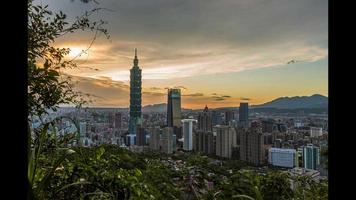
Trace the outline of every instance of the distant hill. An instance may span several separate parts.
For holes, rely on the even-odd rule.
[[[321,94],[315,94],[311,96],[305,96],[285,97],[281,97],[266,103],[260,105],[254,106],[252,107],[255,108],[266,108],[287,109],[299,109],[303,108],[314,109],[327,109],[328,107],[328,97],[320,95]]]
[[[142,112],[159,112],[163,113],[167,112],[167,104],[165,103],[159,103],[161,104],[157,104],[147,105],[142,107]],[[182,108],[183,113],[185,111],[191,111],[191,109],[188,109]]]
[[[166,112],[167,108],[167,104],[165,103],[159,103],[161,104],[157,104],[147,105],[142,107],[142,112]]]

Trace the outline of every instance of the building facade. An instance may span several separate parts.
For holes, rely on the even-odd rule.
[[[248,127],[249,123],[249,110],[248,103],[240,103],[239,112],[239,123],[241,127]]]
[[[134,135],[136,134],[136,129],[138,125],[142,124],[142,116],[141,105],[142,99],[141,95],[142,89],[142,70],[139,68],[138,63],[137,53],[137,49],[135,49],[135,55],[134,62],[133,60],[134,65],[130,70],[130,109],[129,130],[129,134]]]
[[[262,130],[258,128],[245,128],[240,131],[240,159],[255,165],[260,165],[264,164],[264,144]]]
[[[203,111],[203,112],[199,113],[198,116],[197,129],[194,133],[193,142],[193,147],[194,151],[203,152],[206,154],[215,154],[215,137],[213,133],[213,113],[209,111],[208,107],[206,105]]]
[[[182,138],[181,121],[181,90],[179,89],[168,89],[167,108],[167,126],[169,127],[173,127],[174,131],[175,136],[176,135],[178,139],[181,138]]]
[[[118,137],[120,135],[121,131],[122,124],[121,119],[122,121],[121,113],[117,112],[116,114],[115,112],[114,119],[115,119],[114,122],[114,127],[115,133]]]
[[[174,141],[173,143],[174,138],[173,127],[166,127],[162,129],[162,132],[160,142],[160,150],[162,153],[171,154],[176,150],[173,149],[174,145]]]
[[[294,149],[290,149],[274,148],[270,148],[269,150],[269,154],[268,159],[270,164],[274,166],[283,167],[289,168],[298,167],[298,155],[296,150]]]
[[[225,125],[229,125],[231,121],[235,120],[235,115],[234,111],[225,111]]]
[[[310,137],[317,137],[321,136],[323,132],[321,127],[310,127]]]
[[[304,168],[309,169],[316,170],[318,166],[320,163],[320,151],[319,147],[317,147],[312,144],[308,144],[302,148],[302,152],[303,166]]]
[[[237,138],[236,140],[237,135],[235,129],[231,127],[223,125],[216,125],[218,126],[214,126],[214,132],[216,132],[216,155],[220,157],[231,158],[232,154],[233,148],[237,147]]]
[[[192,151],[193,149],[193,123],[198,121],[194,119],[183,119],[181,121],[183,125],[182,129],[183,131],[184,142],[183,143],[183,149],[187,151]]]
[[[149,140],[149,148],[152,150],[156,150],[156,151],[160,150],[160,148],[161,130],[159,126],[156,127],[148,128]]]
[[[147,133],[145,129],[146,128],[141,127],[137,127],[136,136],[136,145],[139,146],[145,146],[147,144],[146,141],[146,137]]]

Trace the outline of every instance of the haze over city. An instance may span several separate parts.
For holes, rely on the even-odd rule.
[[[236,106],[242,101],[248,101],[252,105],[266,102],[282,96],[300,96],[318,94],[328,96],[328,67],[327,4],[323,1],[302,0],[298,1],[271,1],[249,0],[238,1],[226,0],[219,1],[205,0],[190,1],[186,0],[147,0],[143,1],[121,0],[112,0],[100,1],[99,5],[92,2],[87,4],[74,1],[41,0],[36,3],[49,4],[50,9],[56,11],[63,10],[70,20],[95,7],[107,8],[91,16],[94,19],[102,19],[108,22],[106,26],[111,37],[108,41],[104,36],[98,37],[87,53],[77,59],[80,68],[64,71],[68,75],[72,76],[78,90],[93,95],[94,101],[93,106],[116,107],[129,107],[129,70],[133,64],[134,48],[138,49],[139,66],[142,70],[142,105],[167,102],[167,87],[179,87],[182,91],[182,108],[202,108],[207,104],[210,108]],[[56,42],[55,46],[72,48],[69,57],[74,57],[89,46],[94,33],[84,32],[64,37]]]

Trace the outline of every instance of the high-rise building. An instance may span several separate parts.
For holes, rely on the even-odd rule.
[[[141,103],[142,99],[141,98],[141,94],[142,80],[141,82],[142,76],[142,70],[139,68],[138,63],[137,53],[137,49],[135,49],[135,57],[133,62],[134,64],[130,71],[130,111],[129,128],[129,132],[132,136],[136,134],[137,126],[141,124],[142,124],[142,120]]]
[[[108,120],[109,126],[110,128],[114,128],[115,117],[114,113],[109,113],[108,116]]]
[[[168,89],[167,109],[167,126],[169,127],[173,127],[174,133],[177,137],[178,139],[182,138],[181,121],[181,93],[180,89]]]
[[[248,162],[255,165],[262,165],[264,162],[264,158],[265,154],[264,149],[264,143],[263,138],[262,129],[258,128],[247,128],[249,129],[244,128],[240,133],[240,159]]]
[[[194,133],[193,140],[193,147],[194,151],[203,152],[206,154],[215,154],[215,138],[213,134],[213,118],[212,111],[211,113],[206,105],[203,111],[204,112],[199,113],[198,116],[198,120],[197,129]]]
[[[213,110],[212,113],[212,126],[219,125],[221,125],[223,122],[223,117],[222,119],[221,113],[215,110]]]
[[[155,150],[160,150],[160,136],[161,130],[159,126],[156,127],[148,128],[148,132],[150,136],[149,147],[150,149]]]
[[[193,123],[198,121],[194,119],[189,118],[191,119],[185,119],[181,120],[181,121],[183,125],[182,129],[183,131],[183,139],[184,137],[183,148],[184,150],[189,151],[193,150]]]
[[[160,142],[160,151],[163,153],[169,154],[173,153],[174,149],[173,148],[174,144],[173,143],[174,136],[173,131],[173,127],[166,127],[162,129],[162,132]]]
[[[230,158],[231,158],[232,154],[233,148],[237,147],[237,138],[236,140],[237,135],[235,129],[231,127],[223,125],[216,125],[218,126],[214,126],[214,130],[216,133],[216,155],[221,157]]]
[[[136,137],[136,145],[141,146],[145,146],[146,144],[146,134],[147,136],[145,128],[141,127],[139,127],[137,128]]]
[[[275,166],[291,168],[298,167],[298,155],[296,150],[294,149],[288,149],[274,148],[270,148],[269,151],[269,162],[270,164]]]
[[[235,115],[234,111],[225,111],[225,125],[229,125],[230,122],[235,119]]]
[[[181,93],[180,89],[168,89],[168,94],[167,113],[167,126],[170,127],[181,127]]]
[[[115,132],[116,134],[120,134],[121,124],[122,126],[121,121],[121,113],[115,113],[114,120],[115,118],[114,122],[114,126]]]
[[[311,169],[316,170],[318,166],[320,163],[320,151],[319,147],[317,147],[312,144],[307,144],[309,145],[304,146],[302,150],[303,167],[307,169]]]
[[[322,128],[320,127],[310,127],[310,137],[318,137],[322,135]]]
[[[212,114],[209,110],[207,106],[208,105],[206,105],[203,111],[204,112],[199,113],[198,118],[198,125],[197,129],[203,131],[212,131]]]
[[[249,123],[249,110],[248,103],[240,103],[239,112],[239,122],[242,127],[248,127]]]

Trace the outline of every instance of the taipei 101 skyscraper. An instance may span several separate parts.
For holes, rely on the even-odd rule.
[[[141,78],[142,80],[142,70],[139,68],[138,63],[137,53],[137,49],[135,49],[135,56],[133,62],[134,66],[130,69],[130,109],[129,130],[129,134],[132,135],[136,135],[136,130],[137,126],[142,124],[141,111],[141,106],[142,98],[141,93],[142,83]]]

